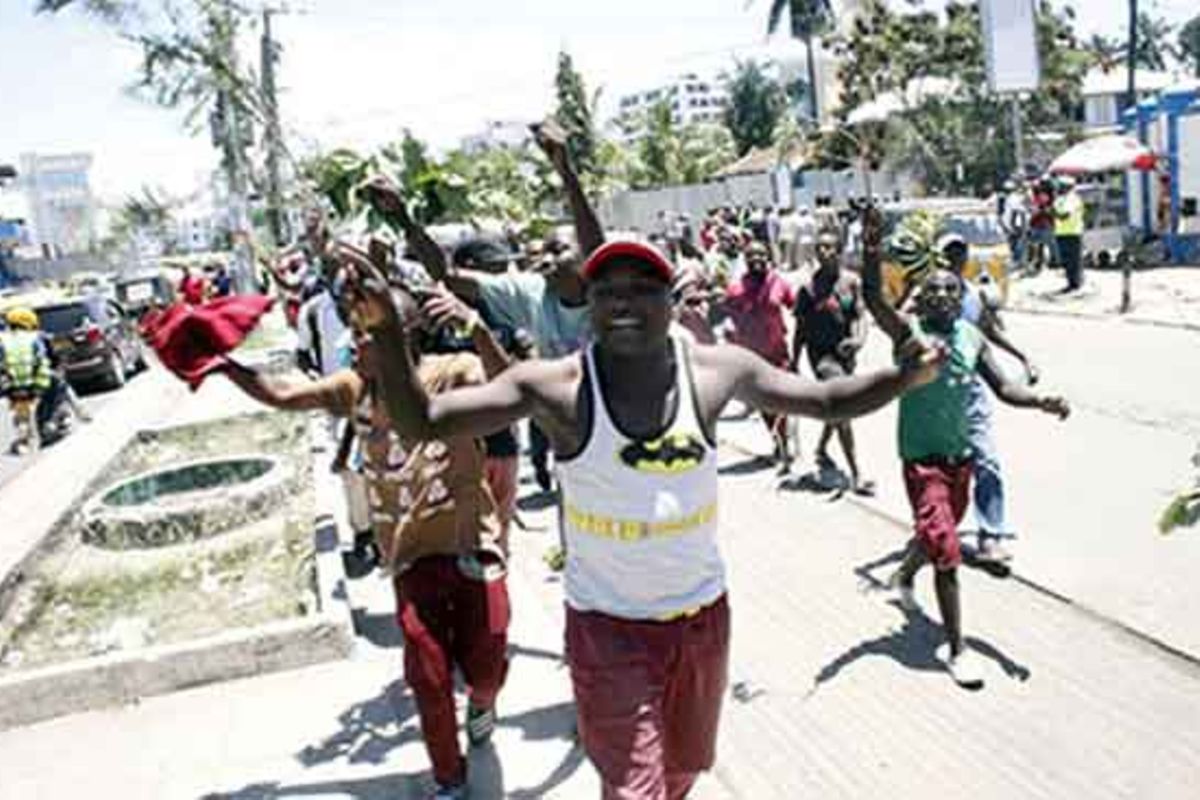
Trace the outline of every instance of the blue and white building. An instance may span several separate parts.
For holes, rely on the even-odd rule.
[[[1166,88],[1155,97],[1143,100],[1135,107],[1126,109],[1121,116],[1122,129],[1127,134],[1141,137],[1163,160],[1159,174],[1133,175],[1127,180],[1128,224],[1150,230],[1159,229],[1157,210],[1165,205],[1169,210],[1168,224],[1160,231],[1175,262],[1200,264],[1200,181],[1200,81],[1193,81]]]

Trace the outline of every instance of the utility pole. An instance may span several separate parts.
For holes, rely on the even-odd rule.
[[[263,28],[260,55],[260,68],[266,121],[265,136],[268,204],[267,215],[272,237],[276,246],[281,247],[287,242],[288,232],[283,210],[280,170],[280,159],[282,147],[282,139],[278,111],[275,75],[275,69],[282,47],[272,39],[271,19],[277,10],[265,7],[262,12]]]
[[[1127,53],[1127,93],[1134,112],[1135,135],[1140,143],[1145,145],[1147,140],[1147,126],[1141,115],[1137,97],[1136,68],[1138,41],[1138,19],[1139,15],[1138,0],[1129,0],[1129,35]],[[1141,209],[1141,226],[1143,235],[1149,235],[1151,231],[1150,196],[1149,174],[1142,171],[1139,176],[1139,193]]]
[[[1023,142],[1023,129],[1021,113],[1020,96],[1018,92],[1014,92],[1011,96],[1011,115],[1012,133],[1014,141],[1014,156],[1015,160],[1014,173],[1014,179],[1018,181],[1025,181],[1025,160]]]
[[[233,85],[219,89],[217,103],[224,113],[218,115],[217,133],[223,140],[228,193],[227,211],[234,252],[231,275],[236,293],[246,293],[253,287],[251,256],[249,242],[251,231],[247,193],[247,168],[243,138],[244,128],[242,103]],[[231,4],[224,2],[219,16],[210,17],[212,34],[222,46],[230,75],[237,75],[236,27]]]

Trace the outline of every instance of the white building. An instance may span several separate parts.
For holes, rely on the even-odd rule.
[[[461,138],[460,147],[464,152],[472,154],[498,148],[515,148],[521,146],[530,136],[528,124],[520,121],[509,121],[495,120],[486,122],[483,131]]]
[[[1117,66],[1107,70],[1095,66],[1085,76],[1082,88],[1084,103],[1082,123],[1088,132],[1099,132],[1106,129],[1115,130],[1120,127],[1120,115],[1129,104],[1127,95],[1128,71],[1125,66]],[[1161,91],[1173,85],[1176,79],[1169,73],[1138,69],[1135,73],[1138,102],[1155,97]]]
[[[717,79],[704,79],[694,73],[686,73],[657,86],[621,96],[619,100],[616,121],[624,133],[627,142],[638,138],[646,114],[651,108],[664,101],[670,105],[672,124],[679,128],[691,124],[720,124],[728,98],[723,82]]]
[[[30,210],[28,225],[31,244],[39,249],[48,257],[87,250],[94,239],[95,201],[91,191],[89,173],[93,160],[91,154],[83,153],[56,155],[41,155],[30,153],[20,156],[17,184],[26,197]]]

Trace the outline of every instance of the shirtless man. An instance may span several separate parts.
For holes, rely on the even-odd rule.
[[[815,377],[824,380],[853,374],[856,367],[857,355],[864,344],[867,330],[861,306],[861,285],[857,276],[841,269],[841,243],[839,231],[833,227],[825,227],[816,235],[817,270],[798,292],[795,307],[795,326],[791,367],[795,372],[798,368],[801,351],[807,348],[809,362]],[[833,465],[826,448],[836,430],[849,469],[852,489],[856,494],[873,495],[874,485],[862,479],[857,461],[852,426],[847,421],[835,425],[825,424],[816,449],[816,459],[819,466]]]

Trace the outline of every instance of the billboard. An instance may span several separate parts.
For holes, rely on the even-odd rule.
[[[1034,0],[981,0],[980,5],[989,86],[992,91],[1000,93],[1030,92],[1037,89],[1040,76],[1040,67],[1037,47]]]

